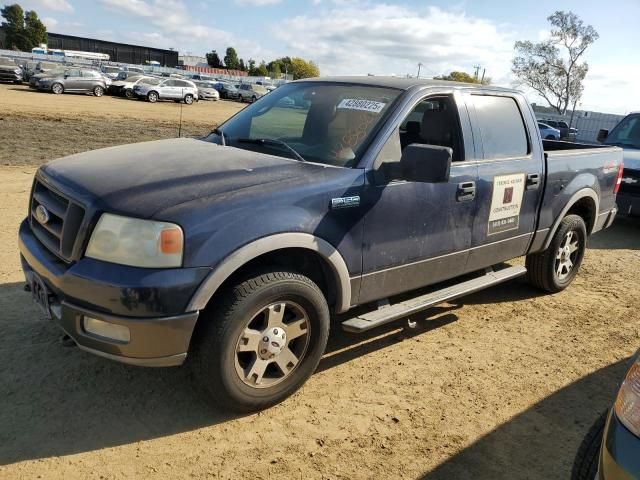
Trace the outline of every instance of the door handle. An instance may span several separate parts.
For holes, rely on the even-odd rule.
[[[533,190],[538,189],[538,188],[540,184],[540,175],[537,173],[527,174],[526,189],[529,190]]]
[[[476,190],[475,182],[471,181],[472,182],[463,182],[458,184],[456,198],[457,202],[464,202],[471,201],[475,198],[475,194]]]

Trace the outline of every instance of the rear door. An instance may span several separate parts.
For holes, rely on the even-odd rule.
[[[524,99],[520,95],[491,92],[465,95],[470,115],[475,143],[480,152],[481,157],[478,161],[477,209],[473,222],[471,249],[468,261],[468,270],[484,268],[525,254],[535,229],[544,175],[544,163],[537,123]]]

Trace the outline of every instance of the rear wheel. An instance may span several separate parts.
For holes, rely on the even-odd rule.
[[[571,480],[595,480],[598,469],[599,457],[608,411],[605,411],[592,426],[583,440],[575,457],[571,476]]]
[[[563,290],[571,283],[576,276],[584,256],[586,246],[587,232],[584,220],[579,215],[568,215],[561,222],[548,248],[541,252],[529,255],[526,257],[527,278],[534,286],[553,293]]]
[[[94,87],[93,92],[94,96],[99,97],[103,96],[104,92],[104,88],[103,87],[98,85]]]
[[[253,96],[252,97],[252,103],[256,101],[257,99],[255,95]]]
[[[158,93],[154,91],[150,91],[147,96],[147,100],[152,103],[154,103],[158,101]]]
[[[190,105],[193,103],[194,99],[193,95],[189,94],[187,94],[184,98],[184,100],[185,104]]]
[[[194,375],[211,395],[225,408],[246,412],[262,409],[277,403],[291,395],[306,381],[316,368],[325,349],[329,330],[329,309],[320,288],[310,279],[294,272],[272,270],[251,275],[223,294],[212,310],[201,318],[202,326],[197,331],[192,355]]]
[[[54,83],[51,87],[51,91],[55,94],[61,94],[64,92],[64,88],[62,84],[58,83]]]

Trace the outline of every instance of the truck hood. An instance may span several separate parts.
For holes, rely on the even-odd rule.
[[[635,170],[640,171],[640,150],[628,148],[624,148],[623,156],[624,160],[624,166],[625,170]]]
[[[259,192],[265,185],[284,181],[295,177],[308,176],[308,181],[312,181],[314,173],[327,167],[215,144],[195,139],[182,138],[140,143],[97,150],[74,155],[50,162],[41,168],[40,177],[70,197],[97,211],[107,211],[144,218],[149,218],[167,208],[202,198],[220,196],[243,189]]]

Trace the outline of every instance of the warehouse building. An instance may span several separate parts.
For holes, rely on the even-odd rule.
[[[174,50],[169,50],[102,40],[48,32],[48,41],[47,45],[49,49],[57,49],[89,52],[104,53],[109,55],[111,61],[116,62],[135,64],[143,64],[148,61],[158,61],[162,66],[171,67],[176,67],[178,64],[178,52]],[[0,48],[8,48],[4,45],[5,41],[5,36],[2,28],[0,26]]]

